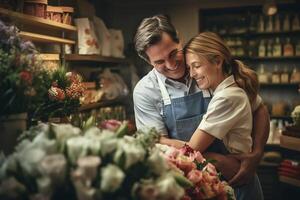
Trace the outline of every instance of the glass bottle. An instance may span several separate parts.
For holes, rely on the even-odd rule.
[[[280,41],[278,37],[277,37],[274,44],[273,49],[273,56],[278,57],[282,55],[282,49]]]
[[[258,32],[264,32],[265,28],[264,30],[265,22],[264,24],[264,19],[263,15],[261,15],[259,16],[258,25],[258,29],[257,27]]]
[[[271,16],[269,16],[268,19],[266,26],[266,32],[272,32],[273,30],[273,17]]]
[[[265,57],[266,55],[266,50],[265,41],[263,40],[261,40],[259,45],[258,52],[258,56],[261,57]]]
[[[300,25],[298,15],[299,14],[295,14],[292,21],[292,30],[300,30]]]
[[[284,69],[282,73],[281,74],[281,79],[280,77],[281,83],[289,83],[289,74],[287,68],[288,67],[284,67]]]
[[[276,64],[273,72],[272,75],[272,83],[276,84],[280,83],[280,74],[278,70],[278,66]]]
[[[290,41],[290,38],[287,38],[283,48],[283,55],[286,56],[293,56],[294,54],[294,50],[293,46]]]
[[[285,31],[289,31],[290,29],[290,23],[289,16],[290,15],[286,14],[283,22],[283,30]]]
[[[298,40],[298,41],[295,48],[295,54],[296,56],[300,56],[300,40]]]
[[[300,83],[300,71],[295,67],[294,67],[291,75],[290,82],[293,83]]]
[[[267,49],[267,57],[272,57],[273,56],[272,45],[273,47],[272,40],[269,40],[268,42]]]
[[[280,23],[280,18],[278,14],[275,16],[274,26],[274,30],[275,32],[279,32],[281,30]]]
[[[260,66],[260,69],[258,73],[258,77],[259,83],[268,83],[268,75],[265,71],[264,65],[262,63]]]

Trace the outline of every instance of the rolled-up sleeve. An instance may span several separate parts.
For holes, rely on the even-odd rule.
[[[148,93],[145,90],[145,88],[140,88],[138,85],[134,90],[133,95],[135,117],[135,120],[137,129],[141,129],[145,127],[155,127],[158,132],[163,135],[167,135],[167,131],[164,124],[163,119],[160,113],[160,111],[158,107],[157,102],[153,96],[152,92]]]
[[[236,106],[230,99],[223,97],[219,97],[217,98],[213,98],[208,107],[207,113],[204,115],[202,120],[198,128],[219,139],[223,139],[226,135],[234,126],[239,119],[239,115],[243,112],[245,111],[243,107],[244,106]]]

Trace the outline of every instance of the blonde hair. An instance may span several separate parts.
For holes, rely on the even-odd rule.
[[[198,35],[194,37],[185,45],[184,49],[185,53],[193,53],[200,56],[205,58],[212,63],[216,63],[218,57],[223,60],[223,64],[222,69],[223,69],[223,73],[229,75],[233,75],[237,85],[241,88],[246,92],[251,103],[255,100],[258,92],[258,86],[259,86],[257,77],[256,72],[252,70],[241,61],[234,59],[231,54],[229,49],[221,38],[217,34],[210,32],[203,32]]]

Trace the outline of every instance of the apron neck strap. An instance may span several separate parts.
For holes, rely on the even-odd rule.
[[[158,73],[155,69],[154,72],[155,70],[155,74],[157,78],[158,82],[162,97],[164,105],[169,105],[171,104],[171,100],[168,92],[165,85],[159,77],[158,75],[159,71]]]

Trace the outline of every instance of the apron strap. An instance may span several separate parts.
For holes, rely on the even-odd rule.
[[[157,74],[158,72],[155,70],[154,69],[158,82],[162,97],[164,105],[169,105],[171,104],[171,100],[168,92],[164,84]]]

